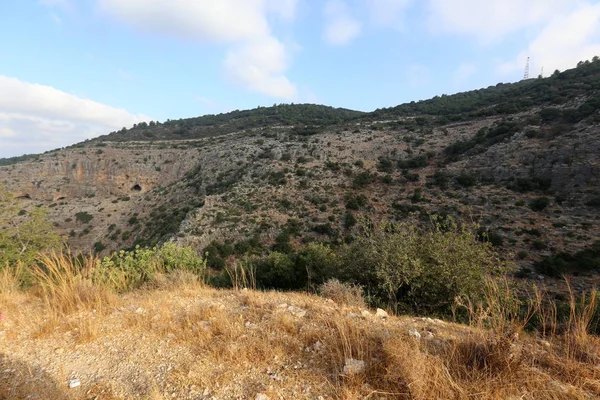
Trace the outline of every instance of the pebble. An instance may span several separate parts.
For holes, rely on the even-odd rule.
[[[345,360],[345,366],[344,364],[343,374],[348,375],[355,375],[363,373],[365,369],[365,362],[361,360],[357,360],[349,358]]]
[[[408,332],[409,336],[413,337],[418,340],[422,339],[421,338],[421,334],[415,329],[410,329]]]
[[[376,316],[377,316],[383,319],[388,318],[388,313],[384,310],[380,308],[377,308],[376,312]]]
[[[70,389],[75,388],[81,385],[80,379],[75,378],[70,380],[69,379],[68,386]]]

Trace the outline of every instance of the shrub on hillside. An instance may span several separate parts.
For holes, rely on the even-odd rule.
[[[385,224],[366,229],[364,234],[341,250],[340,277],[347,281],[358,283],[381,301],[394,304],[399,303],[416,312],[448,312],[456,296],[478,297],[485,275],[504,265],[490,243],[478,241],[476,229],[469,226],[460,226],[452,220],[443,220],[433,217],[434,227],[430,229],[423,229],[407,224]]]
[[[119,292],[130,290],[152,280],[156,274],[167,273],[177,270],[189,271],[197,275],[203,274],[207,263],[192,248],[180,247],[169,241],[160,247],[146,248],[138,246],[132,251],[121,251],[110,256],[102,258],[93,272],[93,280],[110,286]]]
[[[329,279],[319,287],[319,294],[324,297],[330,299],[339,304],[343,304],[356,307],[363,308],[365,307],[365,301],[362,287],[353,284],[343,283],[336,279]]]

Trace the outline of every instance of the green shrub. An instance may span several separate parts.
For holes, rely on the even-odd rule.
[[[460,185],[464,187],[470,187],[474,186],[477,182],[477,178],[473,175],[463,173],[456,177],[456,182]]]
[[[344,246],[341,251],[340,276],[343,280],[360,284],[369,293],[380,301],[394,305],[398,303],[415,312],[433,312],[444,313],[449,312],[456,296],[467,296],[475,299],[480,295],[485,275],[505,265],[494,250],[490,243],[478,241],[476,232],[471,227],[465,226],[460,227],[450,219],[444,221],[434,217],[434,229],[423,229],[407,224],[376,226],[368,230],[366,234],[357,238],[352,244]]]
[[[86,212],[77,212],[75,216],[77,221],[85,224],[89,223],[94,217]]]
[[[258,287],[269,288],[278,288],[287,290],[296,289],[305,285],[307,281],[302,278],[302,274],[297,272],[291,258],[286,254],[274,251],[265,258],[255,261],[256,269],[256,276]]]
[[[549,205],[550,201],[548,198],[544,197],[539,197],[530,202],[529,207],[534,211],[539,212],[543,210]]]
[[[191,248],[179,247],[173,243],[169,242],[160,247],[144,248],[137,246],[133,251],[122,251],[101,259],[93,273],[92,279],[112,287],[118,292],[122,292],[137,288],[155,278],[156,274],[167,273],[177,270],[184,270],[199,275],[203,274],[207,263]]]

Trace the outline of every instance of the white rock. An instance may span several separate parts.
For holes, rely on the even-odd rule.
[[[287,309],[288,312],[295,316],[299,318],[303,318],[306,315],[307,311],[298,307],[290,306]]]
[[[376,316],[380,317],[381,318],[388,318],[388,313],[384,310],[380,308],[377,308],[376,312]]]
[[[366,318],[372,315],[370,313],[368,310],[362,310],[360,311],[362,316]]]
[[[434,334],[432,332],[428,331],[425,334],[425,339],[428,340],[433,340],[434,338]]]
[[[418,340],[420,340],[421,336],[421,334],[415,329],[410,329],[408,332],[409,336],[416,338]]]
[[[349,358],[345,360],[345,365],[343,370],[343,374],[346,375],[355,375],[363,373],[365,369],[365,362],[361,360],[357,360]]]
[[[77,387],[81,385],[80,379],[74,378],[76,379],[73,379],[69,380],[68,385],[68,387],[72,389],[73,388]]]
[[[351,312],[347,314],[347,318],[351,319],[355,319],[359,317],[359,315],[355,313]]]
[[[257,393],[254,400],[269,400],[269,398],[266,394],[262,393]]]

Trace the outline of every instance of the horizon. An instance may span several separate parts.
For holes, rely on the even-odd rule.
[[[527,58],[531,57],[529,77],[537,77],[544,67],[544,76],[575,67],[578,62],[600,54],[600,0],[532,0],[524,5],[516,1],[434,0],[332,0],[317,2],[310,0],[223,0],[217,4],[204,0],[148,3],[142,0],[30,0],[1,4],[0,13],[6,18],[0,26],[0,94],[0,158],[41,153],[103,135],[140,122],[175,120],[281,104],[317,104],[366,112],[430,98],[444,94],[449,95],[522,80]]]

